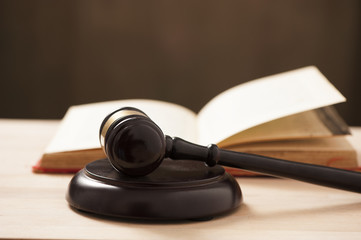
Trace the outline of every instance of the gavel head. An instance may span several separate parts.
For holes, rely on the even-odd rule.
[[[127,108],[122,108],[111,113],[104,119],[101,125],[99,134],[101,146],[114,168],[128,175],[135,176],[142,176],[151,172],[160,165],[164,157],[166,149],[165,137],[160,128],[144,113],[136,108],[126,107]]]

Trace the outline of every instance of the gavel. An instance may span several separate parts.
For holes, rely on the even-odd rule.
[[[202,146],[192,143],[177,137],[173,138],[163,134],[162,130],[143,112],[138,109],[130,107],[126,107],[117,110],[106,116],[101,125],[99,133],[100,143],[112,166],[118,171],[130,176],[137,177],[144,176],[155,170],[162,162],[164,158],[169,158],[175,160],[189,160],[202,161],[210,167],[214,166],[218,164],[226,166],[283,178],[288,178],[319,185],[355,192],[361,193],[361,173],[328,167],[273,158],[252,154],[232,151],[221,149],[216,145]]]

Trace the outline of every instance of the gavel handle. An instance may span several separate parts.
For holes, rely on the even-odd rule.
[[[361,193],[361,173],[328,167],[284,160],[272,158],[256,155],[244,153],[227,151],[225,150],[220,150],[220,157],[218,164],[242,169],[274,176],[293,179],[314,184],[340,189],[355,192]]]
[[[335,188],[354,192],[361,193],[361,173],[323,166],[296,162],[278,159],[257,155],[220,149],[215,145],[211,145],[208,147],[201,146],[191,143],[179,138],[170,139],[168,136],[167,139],[168,157],[175,159],[189,159],[203,161],[210,165],[218,164],[250,171],[278,177],[293,179],[314,184]]]

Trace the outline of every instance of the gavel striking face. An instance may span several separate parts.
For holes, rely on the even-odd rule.
[[[164,135],[160,128],[144,113],[137,109],[128,107],[120,109],[112,113],[105,118],[100,129],[100,140],[102,147],[114,168],[128,175],[137,176],[147,175],[158,167],[161,163],[165,155],[166,144]]]
[[[308,164],[295,162],[251,154],[229,151],[220,149],[214,144],[207,147],[202,146],[191,143],[179,138],[173,138],[164,135],[159,127],[144,113],[136,108],[126,107],[113,112],[106,117],[102,123],[99,132],[101,145],[113,167],[119,171],[131,176],[143,176],[148,174],[155,170],[161,163],[164,158],[204,161],[209,166],[213,166],[218,163],[219,164],[274,176],[290,178],[315,184],[361,193],[361,173]]]

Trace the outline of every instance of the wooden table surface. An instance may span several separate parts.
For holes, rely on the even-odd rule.
[[[35,174],[31,172],[31,167],[40,157],[45,147],[55,132],[59,121],[29,120],[8,120],[2,119],[0,123],[0,150],[1,154],[0,183],[0,238],[11,239],[144,239],[150,240],[171,239],[312,239],[361,239],[361,194],[347,192],[290,180],[263,177],[253,178],[237,178],[244,195],[244,201],[240,208],[230,214],[218,217],[208,221],[158,222],[143,222],[120,219],[99,217],[91,214],[80,213],[71,209],[65,199],[65,192],[72,175],[56,174]],[[357,148],[361,150],[361,128],[353,128],[354,136],[349,138]]]

